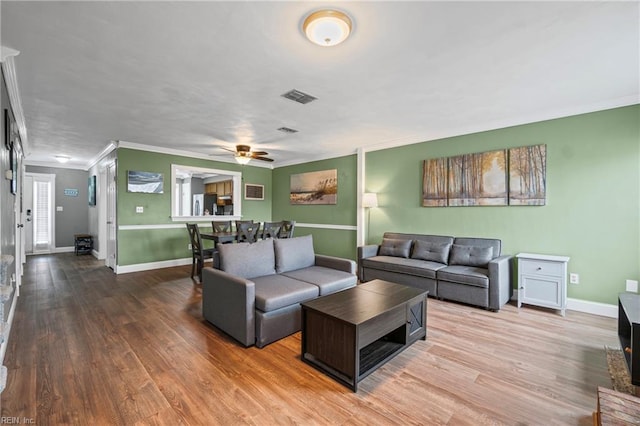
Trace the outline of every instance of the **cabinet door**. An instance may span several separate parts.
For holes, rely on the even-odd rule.
[[[413,300],[407,304],[407,322],[408,344],[418,339],[426,337],[426,298],[422,298],[418,300]]]
[[[523,302],[551,308],[562,308],[562,282],[561,278],[555,277],[547,277],[540,275],[521,275],[521,281],[523,289]]]
[[[205,184],[205,193],[208,194],[215,194],[217,189],[215,183],[207,183],[209,184]]]
[[[224,194],[227,195],[232,195],[233,189],[232,181],[230,180],[224,182]]]

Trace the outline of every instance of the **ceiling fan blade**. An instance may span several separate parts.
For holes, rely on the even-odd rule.
[[[251,154],[254,156],[261,156],[268,155],[268,152],[262,151],[251,151]]]
[[[270,162],[273,162],[274,160],[270,158],[264,157],[252,157],[253,159],[258,160]]]
[[[223,147],[218,147],[220,148],[227,151],[235,153],[237,151],[235,150],[230,149]]]

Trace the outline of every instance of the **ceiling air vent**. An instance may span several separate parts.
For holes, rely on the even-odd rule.
[[[317,99],[317,98],[300,91],[294,89],[280,96],[285,98],[302,104],[306,104]]]
[[[278,128],[277,130],[282,132],[285,133],[294,133],[298,132],[298,130],[286,127],[280,127],[282,128]]]

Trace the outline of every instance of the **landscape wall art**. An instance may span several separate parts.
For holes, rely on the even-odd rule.
[[[545,205],[546,197],[546,145],[542,144],[511,149],[469,154],[424,160],[423,169],[423,184],[422,205],[426,207],[461,206]]]
[[[290,203],[297,205],[306,205],[337,204],[337,169],[297,174],[292,174],[290,178]]]
[[[546,205],[546,145],[535,145],[509,149],[509,205]]]

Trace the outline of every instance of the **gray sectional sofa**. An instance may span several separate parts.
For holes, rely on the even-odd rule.
[[[203,269],[203,285],[202,292],[203,314],[205,319],[246,346],[254,345],[261,347],[301,330],[301,302],[355,286],[357,282],[356,263],[352,260],[314,254],[312,235],[288,239],[268,239],[253,243],[219,244],[219,269],[208,267]]]
[[[429,296],[466,303],[497,311],[510,299],[512,293],[511,272],[512,256],[501,256],[501,241],[497,239],[473,238],[457,238],[445,236],[393,233],[388,232],[384,234],[382,244],[358,247],[358,273],[361,281],[365,282],[374,279],[381,279],[429,290]]]

